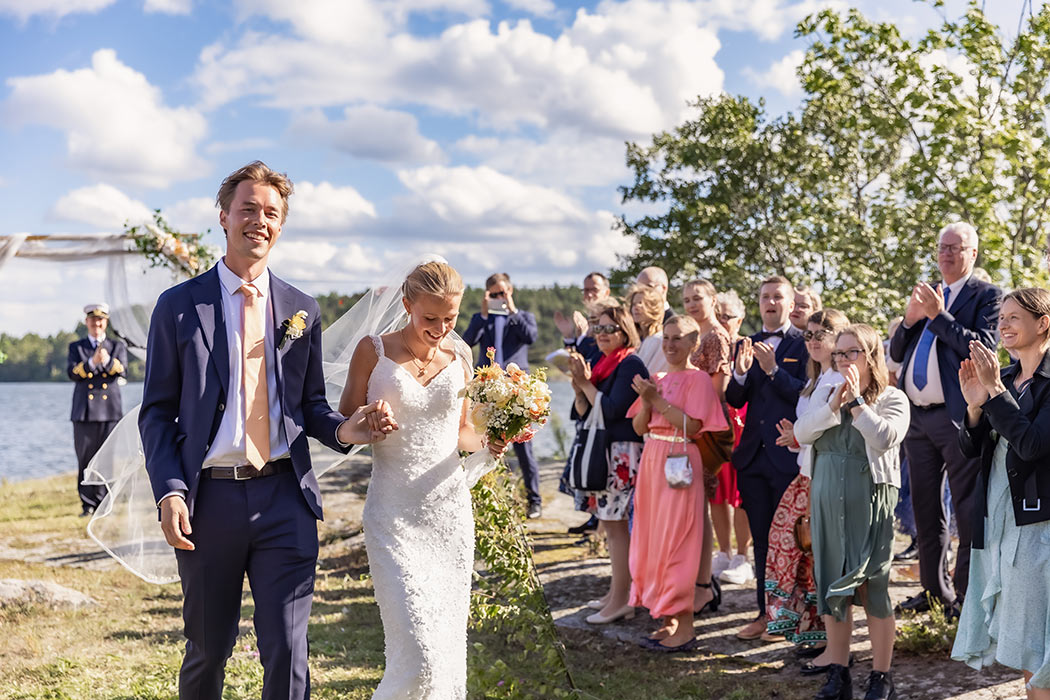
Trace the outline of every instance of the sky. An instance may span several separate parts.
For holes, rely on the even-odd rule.
[[[579,3],[529,0],[0,0],[0,235],[117,232],[160,209],[176,230],[209,232],[206,242],[223,245],[214,196],[224,175],[258,158],[295,182],[288,221],[269,263],[274,273],[310,293],[353,293],[385,280],[418,253],[441,253],[476,287],[492,272],[507,271],[518,287],[578,283],[591,270],[608,271],[634,244],[611,227],[617,215],[637,216],[640,205],[622,203],[617,188],[632,181],[624,163],[625,142],[645,142],[693,115],[689,101],[723,92],[764,99],[773,116],[796,107],[802,92],[794,72],[806,45],[793,36],[796,22],[821,7],[856,7],[875,19],[894,20],[907,33],[919,33],[939,20],[928,4],[901,0],[613,0]],[[14,259],[0,269],[0,332],[16,335],[73,330],[88,302],[105,301],[105,262],[59,263]],[[1024,0],[993,0],[987,12],[1003,26],[1015,28]]]

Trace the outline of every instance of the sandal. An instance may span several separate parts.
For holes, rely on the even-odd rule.
[[[722,601],[722,594],[721,587],[717,579],[712,577],[711,581],[706,584],[697,583],[696,587],[704,589],[713,589],[713,598],[699,609],[694,609],[694,615],[699,615],[708,610],[716,613]]]

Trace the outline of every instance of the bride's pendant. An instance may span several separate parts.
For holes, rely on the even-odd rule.
[[[424,364],[418,359],[405,339],[404,334],[404,328],[402,328],[400,332],[401,341],[406,350],[408,351],[414,363],[418,368],[417,377],[423,377],[426,371],[429,366],[437,356],[437,352],[436,350]]]

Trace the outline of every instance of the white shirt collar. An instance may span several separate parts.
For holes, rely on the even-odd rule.
[[[256,287],[264,298],[268,296],[270,277],[268,268],[264,268],[263,272],[253,280],[243,280],[226,265],[223,257],[218,263],[217,268],[220,282],[227,294],[231,296],[238,293],[239,288],[245,284],[250,283]]]
[[[942,280],[941,284],[945,286],[950,290],[949,301],[948,300],[949,305],[953,302],[962,288],[970,279],[972,275],[972,271],[971,273],[951,284],[947,284]]]
[[[788,331],[791,327],[791,323],[789,319],[785,324],[778,328],[774,329],[766,329],[763,325],[763,331],[767,333],[772,333],[781,332],[786,336]]]

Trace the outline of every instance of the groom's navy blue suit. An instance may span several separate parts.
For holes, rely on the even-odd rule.
[[[321,495],[311,466],[307,435],[336,450],[347,451],[336,439],[337,428],[345,419],[326,402],[322,367],[320,313],[315,300],[270,274],[269,295],[275,377],[281,413],[280,427],[289,448],[288,458],[272,463],[284,469],[271,476],[241,480],[208,478],[201,469],[223,418],[232,389],[223,295],[217,268],[164,292],[157,301],[150,326],[145,380],[139,422],[147,469],[157,502],[173,491],[184,493],[191,516],[193,551],[176,550],[183,590],[186,654],[180,675],[180,698],[221,698],[224,668],[236,639],[244,574],[248,575],[255,604],[254,620],[264,672],[263,699],[309,697],[306,629],[312,598],[317,553],[316,520],[322,517]],[[282,323],[300,310],[308,311],[307,327],[300,339],[286,340],[281,349]]]

